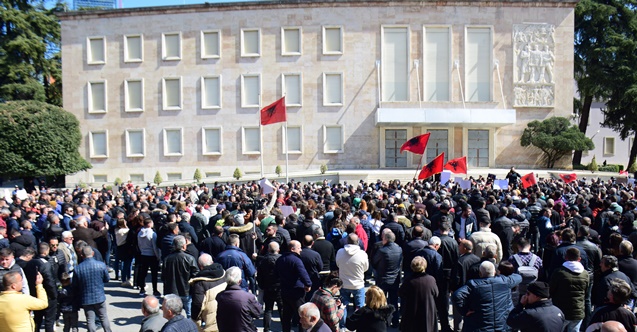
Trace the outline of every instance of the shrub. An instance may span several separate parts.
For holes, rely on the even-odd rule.
[[[611,164],[607,164],[609,165],[599,167],[598,170],[601,172],[612,172],[617,173],[619,172],[619,168],[618,165]]]
[[[158,185],[160,185],[163,181],[163,180],[159,172],[160,171],[157,171],[154,177],[153,182],[154,183]]]
[[[590,170],[592,172],[598,171],[599,168],[597,163],[596,161],[596,157],[594,156],[591,161],[591,162],[588,166],[588,170]]]
[[[282,172],[281,166],[277,165],[275,169],[275,173],[280,177]]]
[[[236,168],[233,174],[233,176],[236,180],[240,180],[240,179],[243,175],[240,169],[238,168]]]
[[[202,175],[199,169],[197,168],[194,173],[193,178],[197,183],[200,183],[202,178]]]
[[[587,165],[577,164],[575,165],[573,165],[573,170],[587,170],[588,168],[588,166]]]
[[[633,173],[637,172],[637,162],[633,162],[633,164],[629,167],[628,171],[629,173]]]
[[[321,164],[320,168],[320,172],[321,174],[325,174],[327,172],[328,168],[326,164]]]
[[[114,185],[117,186],[121,186],[122,182],[123,183],[121,179],[118,177],[117,177],[114,182]]]

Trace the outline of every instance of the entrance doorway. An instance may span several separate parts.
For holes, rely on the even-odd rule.
[[[403,168],[407,167],[407,152],[400,154],[400,148],[407,139],[407,129],[385,129],[385,167],[399,168]]]

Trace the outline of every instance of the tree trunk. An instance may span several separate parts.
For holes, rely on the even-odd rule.
[[[585,96],[584,101],[580,110],[579,109],[580,119],[579,124],[578,129],[579,127],[580,132],[585,133],[587,128],[590,116],[590,110],[593,100],[593,96]],[[582,151],[575,151],[573,157],[572,165],[577,165],[581,164],[582,155]]]
[[[634,163],[636,162],[637,154],[637,143],[636,145],[634,141],[630,151],[628,164],[626,170],[629,170]]]

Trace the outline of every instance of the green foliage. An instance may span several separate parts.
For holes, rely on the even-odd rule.
[[[45,8],[44,1],[32,0],[2,0],[0,7],[0,101],[23,100],[35,100],[62,106],[61,79],[61,59],[59,50],[61,31],[60,24],[55,13],[63,10],[64,4],[60,0],[53,9]]]
[[[552,117],[541,121],[535,120],[529,123],[523,133],[521,139],[521,145],[525,147],[532,145],[543,151],[547,168],[553,168],[556,161],[563,157],[571,154],[573,150],[579,150],[586,151],[595,148],[592,140],[579,131],[578,128],[570,124],[569,120],[563,117]]]
[[[329,167],[325,164],[321,164],[320,168],[320,172],[321,174],[325,174],[327,172],[328,168]]]
[[[154,177],[153,182],[154,183],[158,185],[160,185],[163,181],[163,177],[162,179],[161,175],[159,171],[157,171]]]
[[[2,154],[0,161],[0,176],[10,176],[27,177],[53,175],[64,175],[71,174],[91,168],[90,164],[79,155],[79,148],[82,136],[79,127],[79,122],[74,115],[57,106],[35,101],[17,101],[0,104],[0,150]]]
[[[633,173],[637,172],[637,163],[633,162],[628,169],[628,172],[632,174],[635,174]]]
[[[124,182],[120,179],[122,178],[117,177],[114,181],[114,185],[117,186],[122,186],[120,185]]]
[[[612,164],[607,164],[609,165],[599,167],[598,170],[598,171],[603,172],[612,172],[617,173],[619,172],[619,168],[618,165]]]
[[[200,183],[202,179],[202,175],[199,169],[197,168],[194,173],[193,178],[197,183]]]
[[[278,174],[276,175],[280,177],[282,172],[281,166],[277,165],[275,168],[275,173]]]
[[[574,165],[573,166],[573,170],[588,170],[588,165],[576,164]]]
[[[240,180],[243,175],[240,169],[237,167],[234,171],[233,176],[236,180]]]
[[[596,157],[594,156],[591,161],[589,165],[588,166],[588,170],[589,170],[594,173],[594,172],[598,171],[599,168],[597,163],[596,161]]]

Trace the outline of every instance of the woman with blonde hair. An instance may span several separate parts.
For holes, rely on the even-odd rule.
[[[384,292],[376,285],[369,287],[365,294],[365,306],[359,309],[346,319],[346,328],[351,331],[374,332],[385,332],[395,309],[391,304],[388,304]]]

